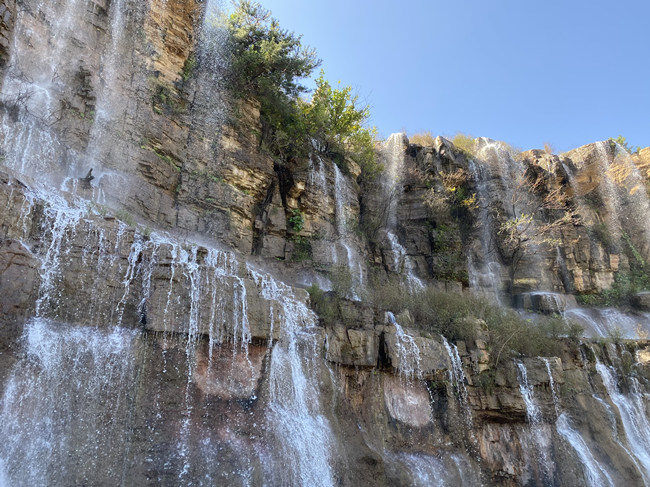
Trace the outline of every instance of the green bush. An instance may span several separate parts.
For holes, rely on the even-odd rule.
[[[634,148],[630,146],[626,139],[626,138],[621,135],[617,136],[619,137],[614,138],[610,138],[610,140],[617,143],[625,149],[628,153],[632,154],[637,153],[639,152],[641,148],[637,146],[638,147]]]
[[[307,289],[310,296],[311,306],[319,317],[327,324],[332,324],[339,318],[338,303],[338,298],[330,293],[325,293],[318,285],[314,284]]]
[[[465,134],[461,133],[457,133],[452,139],[451,141],[457,149],[468,157],[473,157],[475,148],[475,143],[474,138],[470,135]]]
[[[300,102],[300,106],[304,120],[304,125],[308,135],[311,139],[318,140],[323,153],[330,156],[338,163],[342,170],[347,170],[344,157],[348,156],[358,164],[366,174],[374,176],[379,169],[376,159],[374,144],[376,131],[364,127],[370,116],[370,106],[360,104],[358,96],[353,94],[351,86],[343,86],[333,87],[330,82],[325,79],[323,70],[316,80],[316,87],[310,102]]]
[[[224,21],[229,40],[229,70],[226,83],[235,97],[243,99],[254,99],[259,101],[263,145],[272,155],[280,157],[285,161],[306,156],[317,140],[317,147],[334,160],[343,170],[347,169],[346,158],[350,158],[360,166],[365,177],[374,178],[382,168],[377,162],[374,148],[376,131],[365,127],[370,115],[369,106],[361,104],[348,86],[333,87],[325,78],[322,72],[316,82],[316,88],[309,102],[299,96],[308,90],[299,81],[309,76],[320,63],[314,50],[302,45],[301,36],[281,28],[277,20],[257,2],[241,0],[235,4],[234,12]]]
[[[288,219],[289,228],[295,233],[299,233],[303,230],[304,226],[304,217],[299,209],[292,209],[291,215]]]
[[[313,255],[312,245],[310,240],[306,237],[297,235],[293,237],[294,245],[294,249],[292,257],[292,261],[299,262],[307,260],[312,259]]]

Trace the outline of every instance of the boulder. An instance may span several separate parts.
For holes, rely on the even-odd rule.
[[[384,376],[384,400],[389,413],[394,419],[413,427],[420,428],[425,426],[432,422],[429,392],[424,384],[420,381],[407,381],[391,375]]]
[[[376,365],[377,361],[379,346],[379,341],[377,336],[374,331],[370,330],[348,329],[341,325],[336,325],[326,331],[326,356],[327,360],[343,365],[354,366],[363,366],[372,367]]]
[[[650,311],[650,291],[646,291],[635,294],[632,299],[632,303],[634,307],[640,310],[646,311]]]
[[[384,342],[388,357],[393,367],[397,369],[406,368],[423,377],[430,377],[436,375],[436,372],[448,370],[450,366],[449,357],[443,345],[438,341],[433,339],[420,336],[409,330],[404,330],[402,335],[396,333],[394,328],[389,327],[384,336]]]

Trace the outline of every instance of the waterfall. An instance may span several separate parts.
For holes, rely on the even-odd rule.
[[[0,430],[3,440],[0,451],[9,481],[6,485],[74,485],[85,482],[87,478],[101,478],[105,482],[117,485],[121,483],[124,460],[121,453],[126,445],[129,428],[129,412],[128,403],[135,372],[134,357],[137,340],[136,332],[117,328],[107,331],[84,327],[69,327],[36,318],[25,326],[23,338],[26,355],[15,366],[5,388],[0,416]]]
[[[435,456],[422,453],[412,453],[401,452],[387,455],[390,461],[404,465],[410,474],[410,485],[417,487],[435,487],[456,486],[471,487],[483,485],[475,468],[465,456],[454,453],[441,452],[441,454]]]
[[[450,344],[445,337],[441,335],[442,339],[450,361],[449,376],[450,381],[456,392],[457,398],[462,409],[469,427],[471,428],[472,424],[472,413],[470,405],[469,405],[467,389],[465,384],[466,380],[461,359],[455,344]]]
[[[560,408],[559,399],[556,390],[555,382],[553,376],[549,360],[545,357],[540,358],[544,363],[548,376],[549,380],[549,384],[552,396],[554,407],[555,412],[557,417],[559,417],[561,409]]]
[[[554,468],[549,453],[550,444],[548,438],[543,429],[543,423],[542,412],[534,397],[533,385],[529,384],[527,370],[525,366],[522,362],[518,361],[516,363],[518,371],[519,388],[526,407],[526,414],[536,448],[538,451],[540,465],[545,482],[549,482],[553,477]]]
[[[405,148],[409,145],[405,134],[393,134],[383,143],[382,154],[385,161],[385,167],[383,185],[384,196],[386,203],[386,218],[385,233],[392,255],[394,271],[404,275],[406,280],[413,290],[419,290],[424,288],[424,283],[415,273],[415,265],[403,245],[401,245],[396,234],[397,222],[397,210],[403,191],[402,181],[404,169],[405,155]]]
[[[596,338],[607,338],[614,332],[620,332],[623,338],[630,339],[639,339],[641,334],[646,334],[650,329],[650,313],[632,313],[613,308],[572,308],[564,312],[563,315],[566,319],[572,320],[581,325],[585,328],[585,336]]]
[[[62,178],[60,161],[64,156],[73,160],[76,155],[66,149],[51,127],[58,119],[57,95],[65,88],[66,68],[73,60],[66,50],[77,34],[77,28],[86,11],[79,0],[66,0],[61,2],[40,2],[35,11],[22,8],[17,8],[11,56],[6,69],[0,97],[3,107],[0,123],[4,156],[3,164],[16,171],[50,182],[57,176]],[[51,20],[45,33],[34,31],[31,17],[41,15]],[[35,53],[47,53],[46,57],[35,59]]]
[[[631,391],[623,395],[618,386],[614,371],[599,361],[596,364],[596,368],[611,399],[618,410],[628,444],[631,452],[641,465],[641,472],[646,483],[650,483],[650,425],[646,412],[644,395],[639,392],[634,378],[630,378],[631,386]]]
[[[269,428],[274,431],[279,447],[278,453],[289,470],[283,473],[282,483],[297,485],[331,486],[335,484],[331,464],[334,445],[333,433],[328,421],[319,409],[318,370],[319,363],[318,344],[314,335],[315,316],[304,304],[292,298],[292,290],[268,276],[258,281],[263,296],[279,301],[281,309],[277,310],[282,319],[282,334],[280,339],[273,347],[271,353],[269,376],[270,399],[268,415]]]
[[[476,185],[479,203],[478,214],[482,259],[479,268],[470,253],[468,257],[468,269],[470,284],[473,289],[480,290],[485,290],[500,303],[503,267],[496,257],[497,253],[493,236],[493,219],[490,213],[490,205],[492,201],[492,193],[488,185],[489,174],[486,168],[480,167],[471,157],[468,164],[471,175]]]
[[[226,48],[227,36],[221,18],[225,2],[221,0],[206,0],[196,51],[196,75],[193,123],[201,125],[206,134],[212,137],[211,132],[219,133],[223,125],[227,120],[227,105],[223,97],[224,74],[228,67],[227,62]]]
[[[614,159],[607,174],[608,177],[617,179],[624,190],[624,195],[625,199],[628,203],[623,218],[624,222],[629,229],[639,233],[642,244],[641,250],[646,256],[650,257],[650,220],[647,215],[650,215],[650,201],[646,187],[646,182],[644,178],[641,174],[631,155],[619,144],[615,142],[615,148]]]
[[[325,198],[325,204],[329,198],[328,184],[327,183],[326,166],[324,160],[318,155],[310,151],[310,185]]]
[[[71,238],[80,220],[85,213],[83,209],[69,205],[62,197],[49,194],[45,208],[45,222],[44,227],[49,230],[49,244],[46,239],[43,243],[48,246],[41,262],[41,284],[38,299],[36,303],[36,315],[39,316],[45,312],[45,307],[51,308],[56,301],[56,297],[53,294],[55,283],[60,270],[60,258],[65,239]]]
[[[562,412],[557,394],[556,387],[549,360],[542,356],[548,376],[556,417],[556,430],[569,444],[574,450],[582,463],[586,481],[590,487],[606,487],[615,485],[611,477],[605,468],[596,460],[589,447],[579,432],[574,429],[567,414]]]
[[[350,232],[347,228],[346,209],[351,203],[351,195],[347,184],[337,164],[334,163],[334,185],[332,189],[332,196],[335,202],[336,216],[336,227],[339,240],[339,243],[345,252],[345,258],[349,269],[353,276],[355,286],[358,290],[357,294],[363,290],[364,283],[362,259],[354,246],[354,242],[350,238]]]
[[[563,413],[558,417],[556,427],[558,432],[571,446],[577,454],[583,465],[584,474],[588,484],[591,487],[606,487],[615,485],[611,477],[608,473],[593,456],[588,446],[578,432],[573,429],[566,414]]]
[[[120,185],[120,191],[124,191],[125,178],[121,177],[116,181],[109,181],[117,174],[106,167],[107,157],[114,148],[114,139],[111,131],[118,125],[125,109],[123,97],[118,95],[119,80],[128,43],[125,33],[126,24],[124,0],[111,0],[110,5],[109,17],[110,31],[110,41],[106,46],[101,61],[101,72],[96,98],[95,112],[84,162],[86,167],[95,171],[95,198],[103,202],[105,197],[104,189],[101,184],[106,180]]]
[[[418,378],[422,378],[421,361],[421,355],[419,347],[414,337],[409,334],[400,326],[392,312],[386,312],[386,321],[395,327],[395,341],[398,363],[393,365],[401,375],[408,379]]]
[[[414,454],[402,454],[400,459],[408,468],[412,475],[413,485],[417,487],[444,487],[447,483],[447,479],[448,473],[443,462],[437,458],[429,456]]]

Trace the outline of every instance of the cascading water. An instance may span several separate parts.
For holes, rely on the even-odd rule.
[[[444,345],[448,355],[450,363],[449,375],[450,381],[453,385],[460,405],[465,415],[465,420],[470,428],[472,424],[472,414],[468,399],[468,392],[465,384],[466,380],[462,362],[457,348],[455,344],[450,344],[444,336],[441,336]]]
[[[557,420],[556,428],[558,432],[572,447],[580,459],[588,485],[592,487],[603,487],[614,486],[615,484],[607,471],[594,457],[587,444],[577,431],[572,427],[566,413],[561,413]]]
[[[319,395],[317,385],[318,354],[316,338],[314,334],[315,316],[304,304],[292,298],[290,289],[269,277],[261,279],[254,270],[263,295],[280,302],[279,317],[283,323],[283,335],[271,350],[269,379],[270,397],[268,416],[269,427],[276,435],[284,461],[290,469],[282,475],[289,474],[289,485],[335,486],[331,463],[334,444],[333,435],[328,421],[319,409]],[[288,480],[283,476],[282,484]]]
[[[107,184],[120,184],[122,192],[127,182],[125,178],[109,168],[106,163],[111,160],[110,151],[114,146],[111,132],[121,119],[124,109],[123,101],[118,93],[119,78],[123,71],[123,60],[128,43],[125,33],[126,25],[126,13],[125,0],[113,0],[110,4],[109,18],[110,30],[110,41],[107,45],[101,61],[102,71],[96,97],[95,112],[86,153],[84,159],[85,168],[76,172],[81,175],[83,170],[93,169],[97,181],[94,198],[105,203],[105,190],[103,186]]]
[[[527,369],[523,363],[518,361],[516,364],[518,370],[519,388],[526,407],[526,415],[531,431],[533,441],[538,454],[542,477],[544,482],[552,482],[554,467],[550,456],[549,447],[550,449],[549,439],[543,427],[543,420],[541,410],[534,397],[534,390],[528,379]]]
[[[502,282],[503,267],[496,257],[496,249],[492,232],[493,226],[493,219],[490,213],[490,204],[492,200],[491,191],[488,185],[489,175],[487,169],[477,164],[474,159],[470,159],[468,165],[470,173],[476,184],[478,199],[478,215],[480,235],[480,242],[482,255],[480,261],[476,262],[472,255],[468,254],[468,269],[470,285],[473,289],[486,292],[500,302]]]
[[[630,377],[631,389],[629,393],[624,394],[620,391],[614,371],[599,361],[596,364],[596,368],[611,399],[618,410],[630,451],[639,462],[641,472],[646,483],[650,483],[650,425],[646,413],[644,396],[637,389],[636,379]]]
[[[395,337],[398,359],[398,363],[394,365],[401,375],[409,379],[418,378],[422,378],[421,361],[421,353],[415,338],[405,331],[397,321],[392,312],[386,312],[386,321],[395,328]]]
[[[566,310],[563,314],[565,319],[573,321],[581,325],[585,328],[585,336],[596,338],[606,338],[615,334],[620,334],[623,338],[632,339],[638,339],[650,332],[650,313],[639,312],[635,313],[626,312],[615,308],[573,308]]]
[[[650,211],[650,200],[646,186],[646,182],[628,151],[615,142],[614,159],[606,176],[613,179],[622,187],[623,197],[627,204],[623,217],[623,226],[628,229],[628,233],[633,232],[638,234],[637,239],[642,242],[641,251],[645,251],[646,255],[650,255],[650,222],[648,218]]]
[[[410,473],[410,485],[417,487],[442,487],[454,485],[459,485],[471,487],[482,485],[480,481],[479,476],[473,467],[466,459],[455,454],[447,455],[439,457],[423,454],[411,454],[402,453],[393,455],[396,461],[406,466]]]
[[[337,164],[333,164],[334,172],[334,184],[332,190],[332,196],[335,202],[336,210],[336,227],[339,240],[338,243],[344,252],[348,267],[354,278],[354,283],[357,290],[357,294],[363,290],[364,284],[364,272],[362,260],[355,246],[355,244],[350,238],[350,231],[347,227],[346,209],[349,205],[351,200],[351,194],[346,182]],[[338,253],[336,261],[338,261]]]
[[[611,477],[605,468],[597,461],[586,442],[577,430],[573,428],[567,413],[562,412],[551,367],[550,362],[546,357],[541,358],[545,366],[548,375],[550,388],[556,415],[556,431],[569,443],[576,453],[582,464],[586,480],[589,486],[594,487],[605,487],[615,485]]]
[[[68,150],[51,127],[57,121],[58,115],[57,95],[65,89],[66,80],[63,75],[72,61],[67,49],[79,31],[78,27],[87,9],[79,7],[80,0],[67,0],[63,2],[40,2],[32,9],[18,8],[10,60],[6,69],[0,97],[3,107],[1,118],[2,147],[4,155],[3,163],[12,169],[49,182],[67,176],[67,169],[61,170],[60,162],[65,156],[69,161],[77,156]],[[35,15],[42,15],[51,20],[48,31],[35,30],[33,26]],[[34,58],[34,52],[49,53],[44,67],[42,61]]]
[[[385,229],[386,239],[391,249],[393,260],[393,267],[397,273],[405,275],[407,283],[415,290],[424,289],[424,283],[415,273],[415,265],[403,245],[401,245],[396,234],[397,220],[397,210],[401,196],[403,192],[402,181],[404,168],[405,146],[409,144],[405,134],[392,134],[384,143],[382,150],[385,166],[383,186],[385,200],[387,204],[386,211],[386,225]]]
[[[136,332],[117,328],[112,331],[101,331],[93,328],[70,327],[35,317],[25,328],[23,339],[26,356],[15,366],[4,391],[0,424],[3,441],[0,447],[0,456],[4,461],[8,482],[1,485],[72,485],[82,483],[89,478],[97,478],[118,486],[122,481],[124,459],[121,453],[125,448],[129,429],[130,411],[128,405],[135,378],[134,355],[138,340]]]
[[[614,141],[597,141],[593,147],[593,152],[588,155],[586,164],[574,170],[564,163],[563,168],[568,177],[570,186],[577,196],[576,200],[586,213],[590,213],[594,194],[598,198],[599,206],[596,210],[596,223],[604,223],[612,241],[619,249],[625,249],[631,241],[646,259],[650,253],[650,226],[647,215],[650,210],[650,203],[645,186],[645,182],[631,156],[626,150]]]
[[[9,181],[7,217],[2,223],[3,238],[17,243],[17,257],[28,261],[25,272],[35,271],[25,325],[11,322],[23,339],[5,356],[5,328],[0,349],[2,396],[0,415],[0,486],[19,485],[312,485],[351,485],[340,466],[342,453],[365,448],[354,435],[355,421],[347,423],[325,392],[344,376],[339,389],[358,395],[361,379],[372,385],[376,374],[387,380],[391,371],[326,365],[322,362],[323,332],[306,305],[307,295],[242,262],[234,253],[159,231],[145,231],[114,219],[111,209],[90,204],[66,191],[119,205],[133,187],[119,170],[131,157],[120,158],[123,145],[114,143],[116,133],[141,136],[126,113],[124,91],[141,73],[130,72],[129,59],[143,46],[132,46],[134,32],[143,33],[132,2],[33,1],[27,0],[18,4],[9,62],[4,68],[1,122],[3,163],[30,187]],[[451,451],[448,434],[440,444],[402,452],[413,435],[437,430],[436,390],[427,390],[423,380],[396,380],[394,395],[407,388],[409,394],[393,398],[403,414],[386,422],[398,434],[386,451],[396,451],[401,477],[416,485],[479,485],[478,475],[463,449]],[[189,148],[197,140],[211,150],[225,107],[220,95],[223,31],[214,18],[220,2],[208,1],[196,48],[197,72],[183,83],[195,96],[189,119],[202,130],[183,139]],[[350,182],[335,168],[314,160],[313,184],[335,203],[337,258],[348,263],[361,289],[365,271],[357,243],[345,229],[346,213],[354,204]],[[631,454],[648,482],[648,427],[639,386],[631,377],[631,393],[622,393],[610,368],[598,369],[624,424],[618,445]],[[390,202],[386,242],[393,255],[395,269],[404,273],[413,288],[421,287],[414,263],[397,237],[397,209],[402,190],[404,144],[396,136],[389,160],[386,193]],[[549,365],[546,361],[558,421],[557,429],[583,463],[587,483],[610,486],[614,471],[599,463],[603,451],[590,448],[559,403]],[[428,345],[388,315],[386,319],[394,328],[395,369],[406,379],[420,379]],[[448,373],[459,401],[471,422],[465,373],[456,346],[445,342],[450,365]],[[524,367],[519,371],[534,444],[543,445],[543,421]],[[389,468],[364,451],[353,467],[373,482]],[[89,166],[95,169],[94,195],[79,191],[79,178]],[[77,100],[75,122],[58,124],[61,109],[68,100]],[[642,217],[648,207],[639,194],[621,197],[620,206],[636,204]],[[612,323],[630,330],[637,325],[607,310],[598,310]],[[500,288],[501,269],[488,267],[495,290]],[[118,181],[120,191],[104,199],[101,189]],[[78,74],[92,86],[73,85],[70,79]],[[419,413],[424,427],[418,428],[407,422]],[[176,16],[161,20],[170,30]],[[81,97],[89,111],[78,111]],[[376,336],[369,338],[370,349],[377,345]],[[143,192],[142,200],[155,194]]]
[[[548,358],[542,357],[541,359],[544,363],[548,375],[549,381],[549,385],[551,392],[555,412],[558,417],[561,411],[559,399],[557,394],[555,382],[551,368],[550,362],[549,362]]]

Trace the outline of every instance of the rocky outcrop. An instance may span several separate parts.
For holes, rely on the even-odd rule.
[[[449,292],[483,291],[538,313],[557,314],[576,309],[575,293],[596,293],[611,287],[617,275],[648,259],[647,148],[634,157],[612,142],[592,144],[558,156],[537,150],[520,153],[490,139],[476,139],[471,150],[439,137],[424,147],[398,133],[376,149],[385,171],[376,181],[363,178],[352,160],[339,166],[316,149],[306,159],[280,160],[264,151],[258,103],[230,98],[214,68],[220,64],[219,40],[205,21],[205,3],[197,0],[91,1],[76,9],[74,2],[0,2],[0,69],[3,74],[0,192],[0,385],[4,392],[0,418],[0,474],[24,484],[86,485],[95,483],[261,485],[567,485],[644,484],[647,431],[629,425],[647,419],[648,341],[562,341],[560,356],[499,360],[484,338],[453,343],[423,330],[407,312],[395,317],[363,302],[370,287],[403,278],[412,290],[424,284]],[[562,204],[536,212],[531,225],[538,229],[568,212],[578,215],[553,226],[544,244],[518,256],[503,235],[521,175],[538,182],[518,210],[527,211],[549,195],[561,195]],[[317,317],[310,309],[306,287],[313,284],[339,292],[330,316]],[[32,440],[40,433],[61,442],[58,449]],[[631,299],[638,310],[648,310],[646,291]]]
[[[633,305],[638,309],[646,311],[650,311],[650,292],[641,292],[634,295],[633,300]]]

